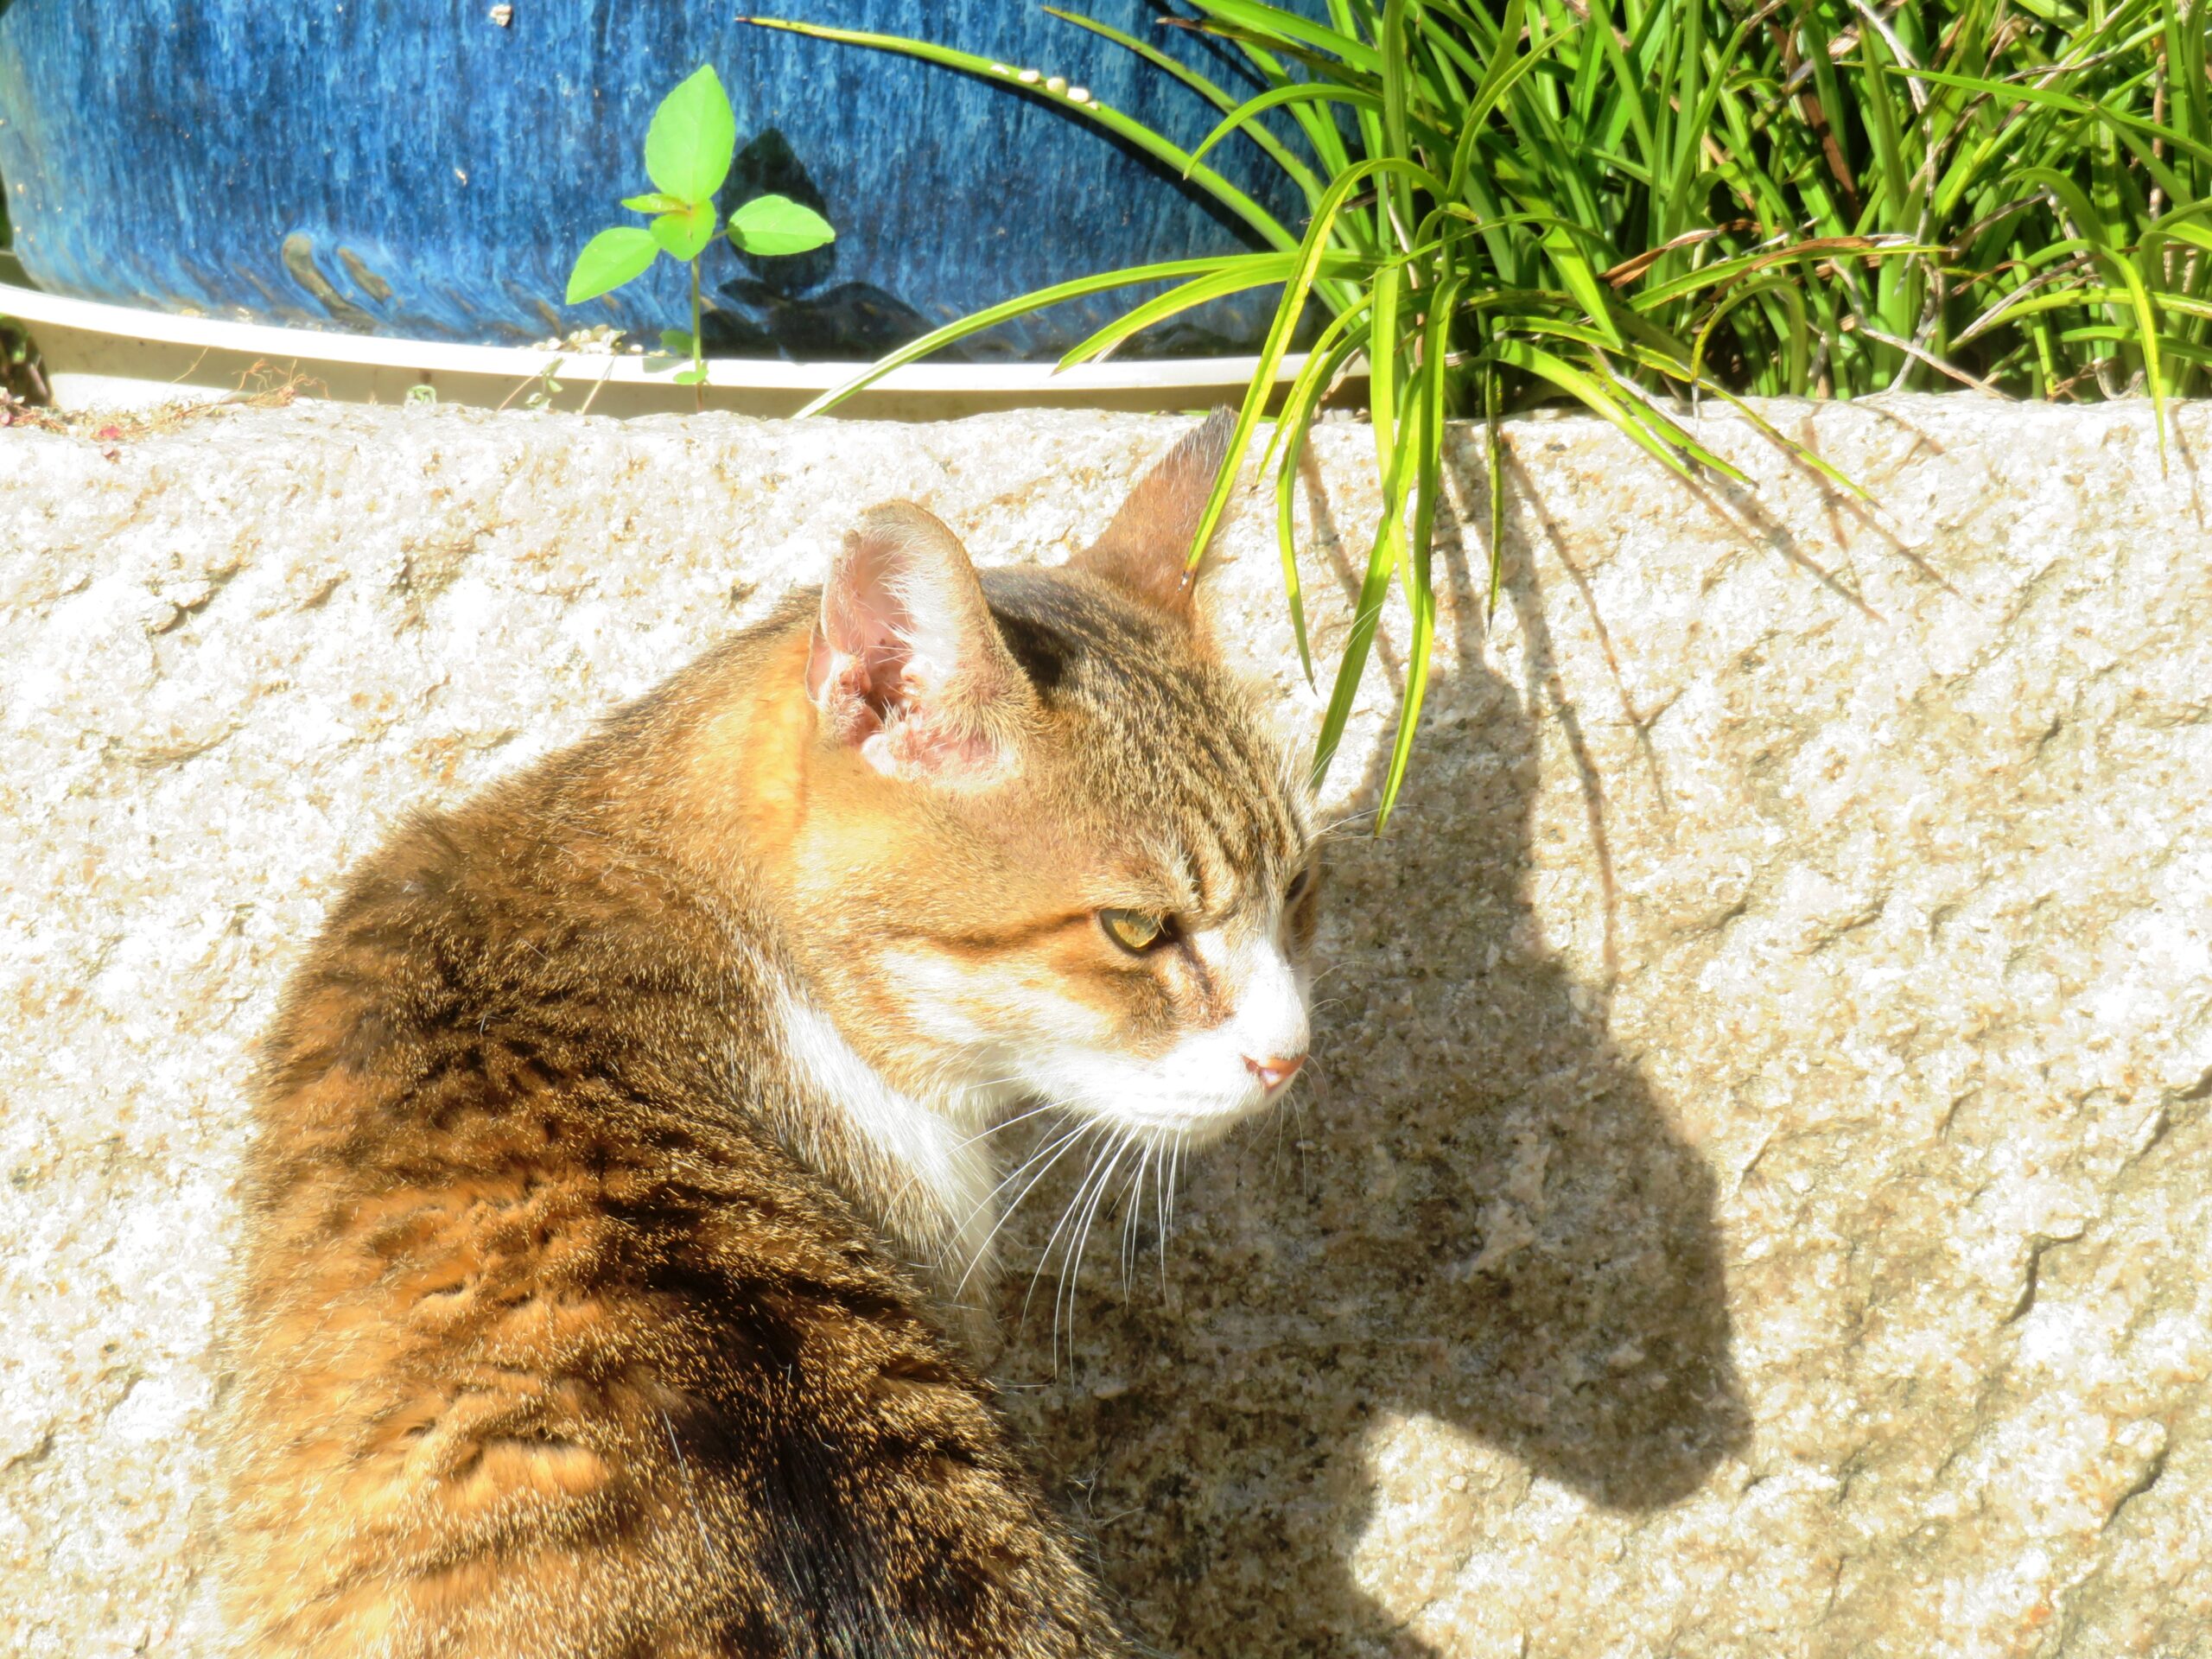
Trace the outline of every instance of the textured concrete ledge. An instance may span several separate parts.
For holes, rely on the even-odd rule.
[[[2163,475],[2146,409],[2031,410],[1958,398],[1767,411],[1872,489],[1900,531],[1821,491],[1738,419],[1707,418],[1707,438],[1761,479],[1758,499],[1677,484],[1604,427],[1576,419],[1514,426],[1504,598],[1486,626],[1477,533],[1444,561],[1449,602],[1421,764],[1391,836],[1336,848],[1317,1079],[1295,1112],[1189,1169],[1164,1251],[1154,1213],[1094,1248],[1054,1361],[1048,1268],[1001,1365],[1011,1397],[1148,1637],[1180,1655],[2212,1655],[2212,1160],[2204,1109],[2212,1078],[2212,545],[2200,476],[2212,410],[2185,409]],[[1063,412],[897,428],[303,409],[226,414],[134,442],[0,433],[0,1651],[75,1656],[221,1650],[207,1576],[211,1344],[251,1043],[338,874],[412,803],[452,799],[561,741],[817,569],[856,509],[898,495],[931,505],[988,562],[1068,551],[1179,423]],[[1366,433],[1339,426],[1320,437],[1322,520],[1306,572],[1327,653],[1344,633],[1343,575],[1376,512]],[[1306,721],[1262,508],[1238,523],[1221,582],[1223,632]],[[1391,643],[1332,787],[1353,826],[1372,788],[1399,656]],[[1063,1192],[1033,1199],[1016,1257],[1041,1249]]]

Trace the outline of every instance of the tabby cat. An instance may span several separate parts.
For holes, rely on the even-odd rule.
[[[1022,1464],[961,1338],[952,1287],[987,1274],[1001,1197],[985,1132],[1030,1102],[1154,1153],[1205,1143],[1280,1095],[1306,1052],[1306,969],[1316,905],[1308,799],[1249,694],[1211,654],[1181,560],[1226,444],[1217,416],[1147,474],[1097,542],[1063,567],[976,569],[950,530],[912,504],[875,508],[848,537],[826,582],[704,656],[580,743],[451,812],[417,818],[356,871],[292,984],[269,1043],[248,1177],[228,1533],[235,1614],[255,1652],[365,1658],[702,1659],[707,1656],[1102,1656],[1128,1651],[1077,1547]]]

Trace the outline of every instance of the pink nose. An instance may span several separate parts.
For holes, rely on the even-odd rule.
[[[1280,1057],[1262,1060],[1243,1056],[1245,1065],[1262,1083],[1265,1090],[1271,1093],[1286,1084],[1301,1067],[1306,1056],[1301,1054],[1287,1058]]]

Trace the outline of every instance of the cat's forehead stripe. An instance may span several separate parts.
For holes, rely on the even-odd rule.
[[[1161,808],[1173,816],[1173,829],[1195,876],[1200,910],[1211,912],[1230,909],[1256,888],[1273,886],[1283,868],[1298,856],[1301,840],[1275,785],[1276,769],[1241,730],[1205,728],[1191,741],[1163,743],[1162,770],[1170,773],[1158,796]]]
[[[1197,887],[1201,909],[1226,909],[1255,887],[1274,885],[1304,855],[1306,837],[1285,760],[1229,675],[1193,649],[1187,637],[1077,578],[1033,568],[993,569],[984,578],[994,611],[1047,707],[1078,712],[1086,728],[1080,762],[1095,773],[1103,810],[1133,813],[1182,854],[1175,862]]]

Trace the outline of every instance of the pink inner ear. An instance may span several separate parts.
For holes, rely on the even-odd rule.
[[[1015,765],[1014,740],[1033,711],[1033,695],[1000,638],[969,556],[949,529],[918,505],[895,502],[871,511],[850,535],[825,584],[807,671],[807,685],[829,734],[885,772],[975,785]]]
[[[823,621],[817,632],[808,669],[808,690],[818,706],[842,705],[839,724],[849,736],[863,735],[885,725],[893,709],[907,700],[906,670],[911,660],[911,613],[890,584],[891,563],[886,548],[863,543],[843,563],[825,597]]]

